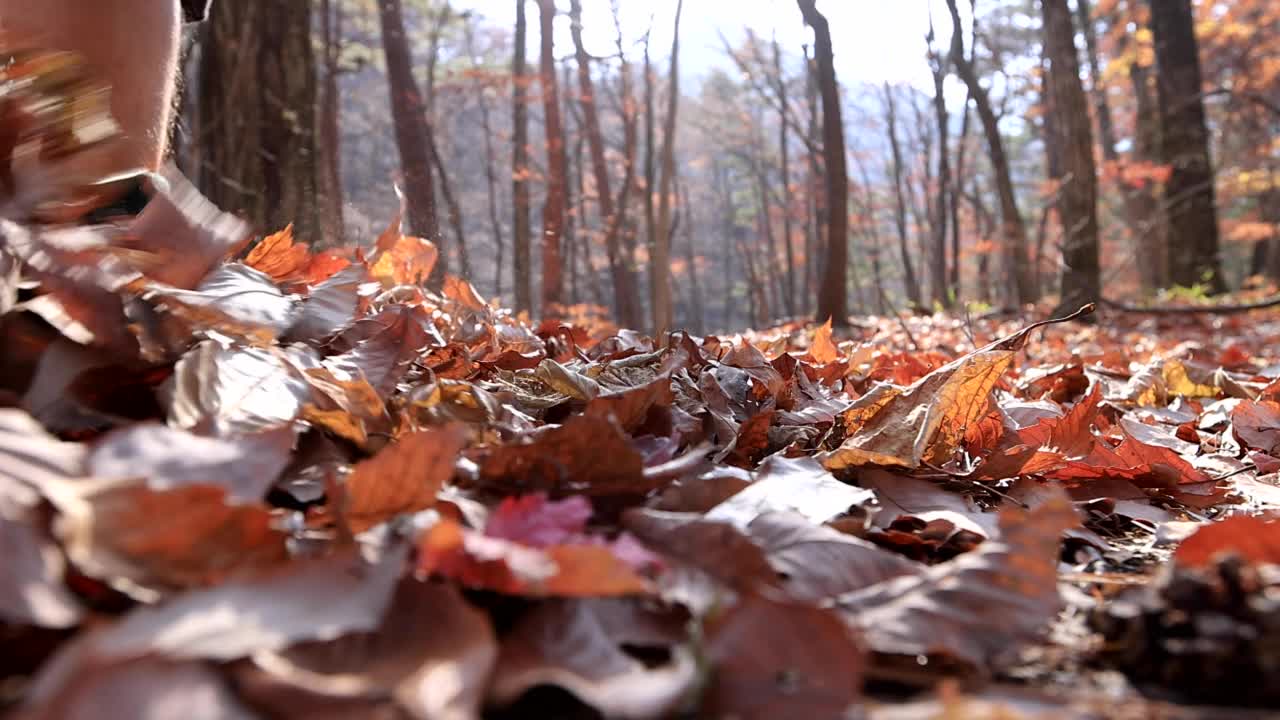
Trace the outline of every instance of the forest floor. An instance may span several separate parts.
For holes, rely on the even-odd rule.
[[[796,324],[722,338],[676,333],[659,342],[632,331],[554,321],[530,325],[453,277],[438,292],[424,289],[437,249],[393,225],[364,247],[313,252],[284,231],[243,252],[242,228],[176,185],[126,231],[0,223],[0,409],[0,702],[16,717],[170,717],[175,706],[191,717],[514,717],[1243,718],[1280,705],[1280,522],[1268,519],[1280,501],[1280,313],[1093,316],[1094,324],[954,316],[861,318],[839,338],[828,327]]]

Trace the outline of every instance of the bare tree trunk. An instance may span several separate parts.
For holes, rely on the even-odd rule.
[[[653,321],[655,337],[662,338],[671,330],[673,315],[670,282],[671,208],[672,185],[675,173],[675,152],[679,88],[679,33],[683,4],[683,0],[678,0],[673,28],[673,36],[669,69],[667,110],[664,124],[659,191],[658,226],[654,254],[651,258],[651,272],[654,276]]]
[[[792,195],[790,183],[789,154],[789,138],[790,124],[788,118],[788,100],[785,75],[782,63],[780,46],[775,36],[772,43],[773,62],[779,106],[779,129],[780,169],[782,189],[783,237],[786,260],[786,290],[785,305],[788,316],[793,317],[797,316],[796,297],[796,265],[792,221]]]
[[[529,82],[526,70],[526,48],[527,26],[524,0],[516,0],[516,20],[512,77],[513,129],[512,152],[513,172],[513,281],[516,310],[532,313],[532,278],[530,236],[531,230],[529,180],[530,169],[529,154],[527,91]]]
[[[622,33],[615,0],[612,6],[620,64],[619,68],[622,118],[624,141],[624,178],[606,228],[606,247],[616,254],[616,269],[613,277],[615,300],[619,321],[624,327],[636,328],[640,326],[641,320],[633,264],[635,258],[634,234],[629,231],[627,213],[635,183],[635,172],[637,145],[637,110],[631,80],[631,70],[624,51]],[[627,239],[624,243],[624,233]]]
[[[649,266],[650,308],[652,313],[652,299],[657,293],[657,279],[654,270],[653,256],[656,252],[657,236],[656,215],[654,201],[654,194],[656,189],[655,140],[654,79],[650,56],[650,33],[646,33],[644,44],[644,95],[645,117],[644,127],[645,141],[644,172],[644,201],[646,244],[649,255]]]
[[[1191,0],[1150,0],[1152,30],[1155,47],[1160,122],[1162,160],[1173,168],[1165,188],[1172,281],[1187,286],[1204,283],[1213,294],[1227,290],[1219,256],[1219,240],[1211,160],[1202,94],[1202,82]]]
[[[1099,131],[1099,139],[1104,159],[1108,162],[1115,162],[1118,158],[1114,125],[1109,105],[1107,101],[1105,87],[1102,82],[1102,69],[1097,41],[1095,25],[1090,0],[1076,0],[1076,9],[1084,38],[1091,83],[1090,89]]]
[[[487,194],[487,208],[492,239],[494,244],[496,255],[494,271],[494,296],[502,295],[502,278],[504,263],[504,248],[501,225],[497,208],[497,176],[491,117],[483,83],[478,83],[474,90],[480,114],[484,141],[486,194]],[[471,19],[468,18],[466,26],[466,47],[469,60],[475,65],[474,33]]]
[[[252,4],[231,3],[215,5],[205,28],[199,84],[199,144],[203,149],[200,175],[202,188],[214,202],[230,210],[241,212],[263,230],[274,230],[293,222],[296,235],[311,240],[320,237],[320,203],[318,192],[322,169],[317,165],[317,72],[311,40],[311,0],[266,0]]]
[[[890,85],[886,81],[884,88],[886,130],[890,144],[892,161],[890,170],[893,179],[894,199],[894,218],[904,278],[904,287],[908,301],[913,309],[921,309],[923,305],[920,288],[914,270],[908,249],[906,207],[905,194],[902,175],[902,155],[897,133],[897,121],[896,104],[893,91]]]
[[[1000,203],[1001,231],[1004,253],[1010,267],[1017,300],[1020,304],[1036,300],[1036,290],[1028,256],[1026,227],[1017,203],[1007,156],[997,119],[985,89],[980,83],[975,68],[964,52],[961,21],[955,0],[947,0],[953,26],[951,58],[957,69],[957,73],[965,83],[974,102],[985,134],[992,166],[994,170]]]
[[[827,19],[815,8],[815,0],[797,0],[806,24],[813,28],[815,39],[815,53],[818,69],[818,81],[821,91],[823,111],[823,144],[828,216],[825,268],[818,303],[817,318],[820,322],[830,318],[834,326],[847,327],[849,321],[846,286],[848,267],[848,191],[842,113],[840,105],[839,88],[835,72],[831,36]]]
[[[434,110],[436,70],[439,58],[440,41],[444,30],[448,24],[452,13],[451,7],[446,2],[433,20],[428,43],[428,53],[426,67],[426,90],[424,96],[427,120],[427,142],[438,181],[437,187],[448,211],[449,221],[454,233],[460,271],[463,277],[470,277],[470,264],[467,249],[463,214],[454,194],[448,171],[437,142]]]
[[[562,246],[564,258],[564,265],[568,273],[568,304],[575,305],[580,303],[578,262],[582,232],[585,227],[585,211],[583,169],[584,136],[581,130],[581,117],[576,113],[572,100],[571,69],[567,63],[563,67],[561,80],[565,89],[563,100],[564,137],[567,148],[572,137],[573,152],[567,155],[567,175],[565,204],[566,214]],[[572,131],[568,120],[572,120]]]
[[[949,282],[947,250],[948,223],[951,205],[951,182],[948,113],[943,85],[948,74],[949,60],[945,54],[933,50],[934,30],[931,17],[928,38],[930,67],[934,86],[933,106],[938,135],[937,186],[936,197],[932,204],[931,229],[934,260],[930,267],[934,302],[944,308],[950,308],[956,292],[956,284]],[[950,260],[951,267],[958,267],[958,257],[954,252]]]
[[[410,231],[440,244],[432,178],[432,152],[429,145],[431,134],[423,98],[412,75],[412,65],[404,25],[400,0],[379,0],[380,16],[395,133],[400,155]],[[441,247],[436,268],[432,273],[431,283],[438,283],[446,269],[447,248]]]
[[[824,183],[819,155],[814,152],[807,152],[806,202],[806,214],[804,310],[806,317],[814,312],[817,285],[818,255],[822,246],[821,234],[826,222],[822,210],[824,199]],[[818,92],[816,78],[816,63],[811,57],[807,43],[804,47],[805,61],[806,95],[809,113],[806,135],[809,147],[817,147],[821,133]]]
[[[561,244],[565,223],[567,182],[566,177],[566,156],[559,102],[558,80],[555,65],[553,28],[556,11],[554,0],[538,0],[540,15],[540,83],[542,94],[547,161],[547,188],[543,211],[541,312],[544,317],[559,316],[563,290]]]
[[[951,252],[952,262],[950,269],[949,284],[958,300],[963,296],[962,280],[960,270],[960,236],[961,232],[960,219],[960,211],[966,167],[969,129],[970,125],[969,99],[967,95],[962,110],[961,130],[958,139],[957,160],[952,191],[950,195]]]
[[[339,61],[343,46],[342,31],[342,10],[340,5],[334,6],[332,0],[322,0],[320,8],[322,24],[323,80],[319,119],[320,155],[322,166],[320,180],[322,199],[322,220],[321,234],[326,244],[339,246],[344,242],[343,193],[340,168],[341,146],[339,125],[340,103],[338,81],[340,72]]]
[[[1058,190],[1058,207],[1063,236],[1060,310],[1069,312],[1100,300],[1100,269],[1097,212],[1097,181],[1087,100],[1081,81],[1071,13],[1065,0],[1041,0],[1045,51],[1050,63],[1048,78],[1049,94],[1052,98],[1058,147],[1062,154],[1063,174]]]
[[[607,258],[614,290],[614,304],[619,323],[630,328],[638,322],[633,306],[634,292],[631,288],[631,274],[622,257],[619,233],[610,231],[617,225],[615,218],[617,212],[611,192],[610,183],[591,72],[591,60],[582,43],[581,0],[571,0],[571,29],[578,69],[579,101],[581,105],[584,127],[587,138],[601,217],[606,229],[605,237]],[[619,56],[624,54],[619,46]],[[624,105],[628,100],[624,97]]]

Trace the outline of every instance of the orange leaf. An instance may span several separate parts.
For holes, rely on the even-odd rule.
[[[839,356],[838,350],[832,339],[832,322],[829,318],[824,324],[815,331],[814,338],[809,350],[809,354],[816,363],[825,364],[836,361]]]
[[[342,514],[352,532],[361,532],[398,514],[417,512],[435,505],[437,493],[454,472],[454,463],[464,441],[462,432],[456,426],[441,429],[415,432],[405,435],[373,457],[356,465],[343,486]]]
[[[373,277],[391,282],[393,284],[416,284],[425,281],[433,269],[438,258],[438,250],[434,244],[424,239],[411,236],[402,235],[381,253],[370,269],[370,273]],[[380,238],[379,245],[383,242]]]
[[[266,237],[254,247],[245,260],[245,264],[267,274],[277,281],[292,278],[300,273],[311,264],[311,255],[306,245],[294,242],[293,225],[289,224],[282,230]]]
[[[1219,554],[1234,553],[1250,563],[1263,563],[1280,564],[1280,521],[1242,515],[1237,515],[1221,521],[1204,525],[1180,545],[1173,557],[1178,564],[1189,567],[1201,567],[1208,564]]]

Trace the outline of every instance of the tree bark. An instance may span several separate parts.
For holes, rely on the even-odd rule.
[[[671,240],[672,185],[675,173],[675,152],[679,90],[679,34],[683,0],[678,0],[674,21],[668,82],[668,96],[663,135],[657,232],[654,254],[651,258],[651,272],[654,278],[653,315],[654,337],[662,338],[671,330],[673,312],[671,296],[670,252]]]
[[[633,265],[635,259],[634,244],[634,234],[630,229],[627,216],[635,181],[636,157],[638,140],[637,111],[632,84],[631,68],[624,51],[621,27],[615,3],[613,10],[617,46],[620,59],[619,76],[624,143],[623,154],[624,172],[622,184],[606,229],[606,247],[613,247],[617,253],[617,271],[613,278],[615,298],[619,320],[624,327],[638,328],[642,321]]]
[[[1045,53],[1049,60],[1048,87],[1053,106],[1054,124],[1062,165],[1062,175],[1059,181],[1057,206],[1063,234],[1062,250],[1061,295],[1058,314],[1073,311],[1088,303],[1097,303],[1100,299],[1100,276],[1097,210],[1097,180],[1087,99],[1081,81],[1071,13],[1065,0],[1041,0]]]
[[[563,303],[563,273],[561,253],[561,241],[565,224],[567,181],[567,164],[559,101],[558,81],[555,64],[553,27],[556,9],[554,0],[538,0],[540,15],[540,84],[542,96],[547,164],[546,195],[543,209],[541,310],[543,317],[558,317]]]
[[[341,71],[339,61],[343,45],[342,30],[342,9],[340,4],[335,6],[332,0],[322,0],[320,8],[322,15],[323,82],[319,121],[320,155],[322,162],[320,181],[322,196],[322,222],[321,235],[327,244],[336,246],[344,243],[344,197],[341,180],[341,145],[339,121],[340,107],[338,80]]]
[[[835,71],[831,36],[827,19],[815,8],[815,0],[797,0],[805,22],[814,32],[818,79],[822,99],[823,117],[823,147],[828,215],[825,267],[819,294],[816,318],[820,323],[829,318],[834,326],[847,327],[849,323],[846,285],[848,258],[848,216],[847,205],[848,187],[842,117],[838,83]]]
[[[441,242],[436,211],[432,175],[432,153],[429,146],[430,130],[423,98],[413,77],[411,59],[403,19],[401,0],[379,0],[381,28],[390,94],[391,111],[401,162],[405,198],[407,206],[409,231],[439,244],[439,259],[429,282],[439,282],[445,272],[447,253]]]
[[[904,277],[904,289],[909,303],[914,311],[924,307],[919,284],[915,274],[908,248],[905,192],[902,174],[903,159],[897,133],[897,120],[896,105],[893,90],[887,82],[883,85],[884,91],[886,129],[891,150],[891,171],[894,195],[894,219]]]
[[[1149,182],[1144,182],[1142,186],[1132,191],[1132,209],[1136,222],[1138,255],[1143,259],[1139,264],[1140,275],[1144,289],[1149,293],[1169,285],[1169,246],[1166,240],[1166,216],[1161,210],[1157,195]],[[1150,86],[1149,69],[1136,62],[1130,65],[1129,76],[1136,103],[1135,140],[1131,156],[1132,161],[1143,164],[1159,162],[1160,149],[1160,123],[1159,114]]]
[[[216,204],[240,213],[263,230],[275,230],[293,222],[296,235],[309,240],[320,239],[320,202],[318,187],[322,180],[317,158],[317,72],[311,41],[311,0],[266,0],[254,3],[216,3],[204,29],[199,85],[198,145],[203,149],[199,174],[202,189]]]
[[[934,261],[930,268],[934,302],[944,308],[951,308],[956,288],[949,282],[947,250],[948,224],[951,202],[951,180],[948,113],[943,85],[948,72],[949,60],[944,54],[933,50],[933,27],[931,18],[928,38],[930,64],[934,87],[933,107],[939,142],[937,164],[937,191],[932,207],[931,233]],[[950,267],[958,267],[958,257],[954,255],[950,258]]]
[[[1018,206],[1007,155],[997,118],[985,88],[980,83],[974,66],[964,53],[961,21],[955,0],[947,0],[953,26],[951,56],[960,78],[964,81],[973,100],[985,135],[1000,202],[1000,220],[1003,251],[1011,273],[1016,299],[1019,304],[1033,302],[1037,297],[1028,255],[1026,226]]]
[[[1155,47],[1159,112],[1161,120],[1161,156],[1172,171],[1165,188],[1168,236],[1172,281],[1185,287],[1202,283],[1213,293],[1224,292],[1226,288],[1219,255],[1219,240],[1213,179],[1202,94],[1202,82],[1191,0],[1150,0],[1152,30]]]
[[[516,310],[533,314],[532,277],[530,237],[531,232],[529,178],[530,171],[528,125],[528,76],[526,70],[527,25],[524,0],[516,0],[516,19],[512,73],[513,134],[512,138],[513,216],[513,282]]]
[[[656,285],[657,281],[653,268],[653,256],[656,252],[657,235],[656,216],[654,201],[656,177],[654,86],[654,79],[650,55],[650,34],[646,33],[644,44],[643,66],[644,86],[644,111],[645,115],[644,128],[645,143],[644,166],[644,204],[646,243],[649,258],[649,288],[650,308],[652,313],[652,299],[657,293]]]

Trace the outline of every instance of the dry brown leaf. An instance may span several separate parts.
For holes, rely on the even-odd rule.
[[[924,463],[940,464],[948,460],[960,445],[969,426],[985,416],[991,392],[1012,361],[1014,353],[1009,350],[994,349],[976,352],[930,373],[905,389],[887,389],[871,393],[857,401],[844,415],[848,435],[840,447],[821,456],[823,464],[832,471],[868,464],[914,468]]]
[[[861,697],[861,671],[865,663],[855,632],[833,611],[795,602],[769,599],[759,594],[749,594],[727,612],[708,621],[706,628],[706,654],[713,667],[713,676],[704,701],[704,711],[712,716],[762,720],[781,718],[843,718]]]
[[[470,606],[455,587],[406,579],[399,583],[390,605],[376,630],[348,635],[332,640],[301,643],[279,652],[259,652],[252,658],[259,668],[297,689],[331,700],[360,698],[375,702],[390,696],[412,717],[422,720],[464,720],[477,717],[499,649],[488,616]]]
[[[678,611],[659,608],[630,599],[546,600],[524,615],[503,641],[490,692],[492,702],[508,705],[536,685],[555,685],[565,689],[610,718],[661,718],[672,712],[697,681],[697,666],[691,649],[686,646],[687,614]],[[635,648],[666,651],[663,663],[649,663],[627,650]]]
[[[854,625],[860,628],[869,647],[882,656],[926,657],[944,668],[957,661],[966,671],[984,675],[1012,660],[1021,646],[1040,640],[1061,606],[1057,586],[1058,549],[1062,532],[1080,522],[1069,500],[1059,492],[1055,497],[1026,513],[1011,510],[1001,513],[1001,537],[985,541],[977,550],[913,575],[895,578],[838,599],[836,604]],[[917,670],[928,676],[930,669]]]
[[[647,593],[649,584],[622,558],[606,545],[559,544],[538,548],[466,529],[451,519],[442,518],[420,538],[419,572],[439,574],[465,585],[515,595],[577,597],[603,597]]]
[[[56,528],[70,559],[79,569],[141,599],[152,600],[159,594],[181,589],[213,586],[235,573],[280,567],[288,561],[287,534],[275,528],[271,513],[264,505],[229,505],[226,487],[190,484],[163,490],[151,489],[143,479],[87,480],[49,489],[50,498],[62,514]]]
[[[458,454],[464,444],[465,434],[461,427],[451,426],[445,428],[417,431],[402,436],[371,458],[358,463],[344,482],[337,510],[352,532],[362,532],[397,515],[414,513],[434,506],[438,492],[453,475]]]

